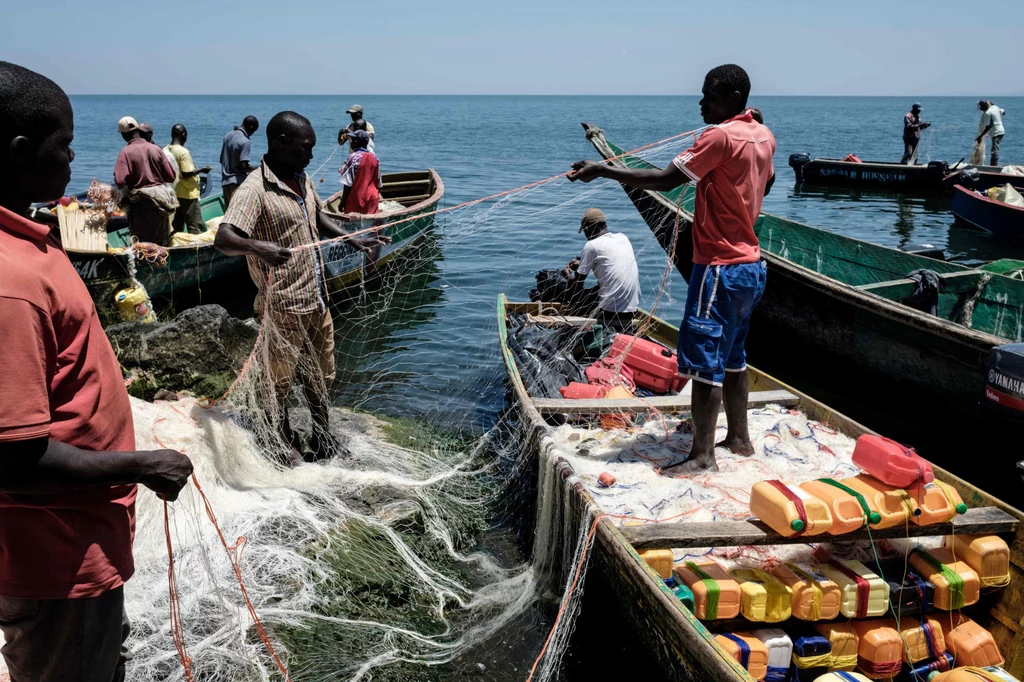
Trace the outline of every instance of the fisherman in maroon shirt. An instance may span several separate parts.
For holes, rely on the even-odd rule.
[[[118,130],[128,144],[120,151],[115,166],[114,177],[116,185],[121,188],[128,207],[129,228],[132,235],[140,241],[166,246],[170,232],[169,218],[177,207],[177,200],[172,189],[168,190],[164,185],[174,182],[177,174],[160,147],[144,139],[134,118],[127,116],[118,121]]]

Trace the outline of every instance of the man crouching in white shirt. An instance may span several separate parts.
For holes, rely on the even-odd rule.
[[[609,233],[605,214],[597,208],[590,208],[583,215],[579,232],[583,232],[588,240],[579,259],[572,260],[567,266],[567,275],[581,284],[590,272],[594,273],[598,281],[596,317],[601,324],[613,331],[631,334],[635,332],[633,318],[638,307],[640,289],[637,263],[630,241],[623,233]]]

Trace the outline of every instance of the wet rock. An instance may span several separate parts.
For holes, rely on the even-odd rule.
[[[120,363],[127,374],[129,393],[151,401],[160,390],[172,393],[187,391],[199,396],[218,398],[225,392],[252,351],[259,329],[254,323],[232,318],[223,307],[215,305],[205,305],[185,310],[168,322],[151,325],[134,322],[122,323],[108,327],[106,331]]]

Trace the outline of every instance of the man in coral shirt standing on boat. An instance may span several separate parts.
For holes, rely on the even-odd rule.
[[[718,415],[724,397],[728,427],[725,440],[717,444],[739,455],[753,454],[747,423],[748,382],[745,349],[751,314],[761,297],[766,281],[766,264],[760,260],[760,250],[754,227],[764,198],[775,179],[772,159],[776,146],[774,136],[747,108],[750,80],[743,68],[730,64],[711,69],[704,80],[700,108],[705,123],[712,124],[691,147],[664,169],[636,170],[589,161],[574,162],[570,180],[589,182],[602,176],[642,190],[668,191],[693,180],[697,186],[692,234],[694,267],[689,282],[685,318],[680,326],[678,354],[680,374],[694,380],[692,413],[694,440],[688,460],[662,471],[666,474],[687,474],[717,469],[714,441]]]

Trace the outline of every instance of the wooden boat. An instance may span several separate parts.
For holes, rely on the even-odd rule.
[[[434,214],[444,194],[444,184],[435,170],[420,171],[384,174],[382,178],[381,201],[399,202],[404,208],[392,212],[373,214],[348,223],[349,229],[360,230],[383,225],[379,233],[391,237],[391,243],[381,248],[373,261],[362,252],[344,242],[330,242],[321,247],[329,289],[339,291],[357,282],[420,243],[434,224]],[[336,217],[342,213],[340,206],[341,191],[326,199],[325,210]]]
[[[1019,447],[1020,426],[990,414],[984,406],[990,352],[994,347],[1024,340],[1024,282],[986,272],[884,247],[762,213],[755,227],[769,271],[768,286],[754,314],[751,350],[771,358],[786,353],[802,358],[796,373],[813,379],[824,366],[843,388],[842,393],[878,407],[879,413],[905,415],[908,421],[921,426],[915,434],[948,432],[949,419],[955,418],[985,433],[981,442]],[[669,251],[678,217],[678,240],[674,265],[687,280],[692,268],[691,229],[694,189],[688,185],[668,193],[623,187],[662,246]],[[913,291],[913,283],[904,276],[921,267],[939,273],[945,285],[935,317],[900,303]],[[600,129],[584,124],[589,139],[604,158],[620,156],[624,150],[608,142]],[[626,156],[611,163],[636,168],[654,167],[637,157]],[[956,452],[939,462],[951,466]]]
[[[1024,187],[1024,176],[1002,173],[995,171],[985,171],[979,170],[968,175],[963,173],[963,169],[958,169],[949,173],[943,181],[943,189],[951,194],[956,186],[960,185],[980,191],[986,191],[992,187],[1010,184],[1017,188]]]
[[[958,220],[980,229],[1007,243],[1024,244],[1024,208],[993,199],[960,186],[955,186],[950,209]]]
[[[150,296],[162,296],[190,289],[242,271],[246,267],[244,258],[227,256],[216,250],[211,242],[200,242],[186,246],[153,247],[145,251],[143,257],[134,257],[128,249],[131,243],[126,221],[114,221],[108,226],[107,251],[66,249],[70,260],[86,284],[95,300],[99,302],[112,302],[112,293],[128,284],[133,266],[136,279],[145,287]],[[223,216],[224,210],[223,196],[219,194],[200,199],[203,219],[208,222]]]
[[[649,549],[770,545],[808,542],[806,537],[783,538],[759,522],[719,521],[712,523],[652,523],[619,527],[609,516],[596,522],[586,595],[594,578],[609,588],[601,593],[616,609],[607,622],[623,622],[637,637],[663,672],[663,680],[691,682],[753,682],[745,670],[715,642],[712,632],[688,610],[637,552]],[[1002,535],[1011,547],[1011,586],[991,594],[970,612],[971,617],[991,631],[1007,661],[1005,668],[1018,677],[1024,674],[1024,657],[1017,653],[1024,638],[1024,625],[1020,621],[1020,591],[1024,581],[1024,514],[937,466],[935,477],[953,486],[972,508],[950,524],[873,531],[873,539],[926,535],[977,533]],[[553,448],[551,419],[557,415],[590,415],[600,413],[646,413],[655,405],[663,414],[689,412],[689,399],[675,396],[641,399],[559,400],[537,398],[529,393],[509,341],[510,315],[541,313],[556,325],[561,308],[557,304],[515,303],[500,295],[497,304],[498,328],[502,353],[517,408],[528,427],[531,443],[541,453]],[[757,369],[750,367],[751,391],[749,401],[751,407],[774,403],[796,407],[811,419],[827,423],[851,438],[870,432],[866,427]],[[566,512],[579,533],[582,519],[595,518],[604,511],[565,458],[553,463],[560,485],[554,487],[558,499],[548,501]],[[652,340],[673,346],[679,330],[658,318],[651,318],[647,335]],[[870,541],[866,531],[843,535],[844,540]],[[564,541],[575,542],[575,532],[565,532]],[[580,319],[564,318],[564,324],[580,324]],[[746,622],[744,629],[764,626]],[[636,321],[648,319],[641,311]],[[609,605],[601,604],[603,614]]]
[[[797,182],[818,185],[831,185],[855,188],[860,187],[886,188],[892,191],[920,193],[941,192],[944,180],[950,175],[950,166],[944,161],[935,161],[924,164],[906,165],[892,162],[866,161],[861,163],[829,158],[811,158],[807,153],[790,154],[789,164],[795,171]],[[999,167],[956,165],[957,172],[969,168],[998,173]]]

